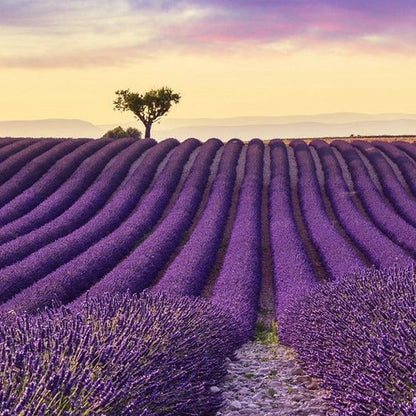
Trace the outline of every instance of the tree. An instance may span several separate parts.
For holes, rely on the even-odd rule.
[[[132,111],[135,115],[145,126],[145,138],[150,138],[150,132],[152,124],[157,121],[170,110],[173,103],[178,103],[181,98],[179,94],[175,93],[168,87],[163,87],[157,90],[153,89],[143,94],[132,92],[129,89],[125,90],[117,90],[116,93],[117,97],[114,101],[114,109],[121,111]]]
[[[109,138],[116,139],[128,137],[139,139],[142,137],[142,133],[137,129],[132,127],[128,127],[125,131],[121,126],[119,126],[115,128],[106,132],[102,137],[103,138]]]

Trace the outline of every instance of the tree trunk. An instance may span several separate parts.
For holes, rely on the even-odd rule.
[[[150,123],[146,125],[145,126],[145,138],[150,138],[151,136],[150,137],[151,126],[152,124]]]

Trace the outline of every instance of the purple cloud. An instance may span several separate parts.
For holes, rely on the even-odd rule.
[[[262,44],[289,39],[294,39],[300,44],[307,46],[315,42],[330,43],[338,43],[355,41],[361,43],[370,43],[377,39],[388,38],[393,43],[402,46],[411,39],[415,40],[416,29],[414,27],[416,12],[410,14],[413,4],[408,0],[403,0],[396,2],[382,0],[377,2],[352,0],[344,1],[323,0],[313,1],[308,0],[282,1],[258,0],[260,1],[234,0],[223,1],[215,0],[208,2],[200,0],[199,4],[213,4],[217,6],[211,15],[198,24],[198,28],[190,26],[180,29],[180,33],[187,34],[194,39],[198,39],[202,42],[206,41],[235,43],[247,41]]]
[[[261,49],[279,51],[279,45],[285,44],[285,51],[289,53],[303,48],[326,47],[342,48],[349,47],[366,51],[382,51],[406,53],[414,53],[416,48],[416,12],[411,0],[399,0],[395,2],[384,0],[293,0],[289,2],[280,0],[215,0],[211,1],[169,0],[73,0],[69,2],[22,0],[2,0],[0,6],[0,66],[68,66],[77,65],[81,62],[86,65],[110,65],[131,60],[147,58],[160,52],[177,49],[191,53],[215,53]]]

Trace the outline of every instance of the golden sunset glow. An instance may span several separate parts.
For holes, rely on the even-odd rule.
[[[262,1],[262,7],[255,7],[249,2],[184,2],[117,1],[74,2],[62,6],[54,2],[2,1],[0,45],[1,120],[57,118],[78,118],[101,124],[125,122],[133,119],[131,115],[114,112],[112,103],[115,90],[129,88],[137,92],[165,85],[182,94],[181,102],[171,110],[170,116],[179,118],[253,116],[269,116],[347,111],[372,113],[395,112],[416,113],[415,55],[410,42],[415,36],[413,16],[382,1],[377,9],[360,9],[358,2],[333,2],[331,7],[319,0],[314,8],[302,1],[291,7],[282,2]],[[349,20],[354,18],[356,31],[349,34]]]

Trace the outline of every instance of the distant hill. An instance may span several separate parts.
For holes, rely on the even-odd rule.
[[[296,122],[298,123],[276,124],[255,124],[224,126],[220,125],[200,126],[180,127],[173,129],[161,131],[155,130],[155,136],[164,137],[174,137],[178,138],[195,137],[204,140],[212,137],[216,137],[226,140],[233,138],[239,138],[246,140],[256,137],[261,139],[284,138],[338,137],[347,137],[351,135],[371,136],[372,135],[416,135],[416,119],[406,119],[404,120],[374,121],[365,121],[345,123]]]
[[[246,140],[255,137],[263,139],[279,138],[342,137],[353,135],[416,135],[416,114],[390,113],[378,114],[346,113],[332,113],[312,115],[302,115],[267,117],[200,118],[175,119],[167,117],[162,120],[160,124],[154,124],[152,132],[153,137],[158,140],[169,137],[175,137],[181,140],[190,137],[194,137],[205,140],[211,137],[217,137],[224,140],[236,137]],[[97,138],[102,136],[108,130],[118,126],[118,124],[95,125],[86,121],[74,119],[49,119],[47,120],[30,120],[0,121],[0,137],[86,137]],[[142,125],[133,119],[130,123],[119,123],[124,128],[130,126],[138,128],[143,131]]]
[[[416,114],[394,113],[371,114],[363,113],[343,112],[341,113],[328,113],[309,115],[273,116],[252,116],[224,118],[193,118],[181,119],[167,118],[163,119],[160,125],[155,125],[156,129],[162,129],[166,130],[180,127],[191,126],[232,126],[255,125],[266,125],[287,124],[313,122],[314,123],[339,124],[351,123],[367,121],[388,121],[405,119],[416,120]]]
[[[74,119],[47,119],[43,120],[26,120],[4,121],[0,121],[0,137],[62,137],[67,138],[74,137],[95,138],[101,136],[101,129],[91,123],[82,120]]]

